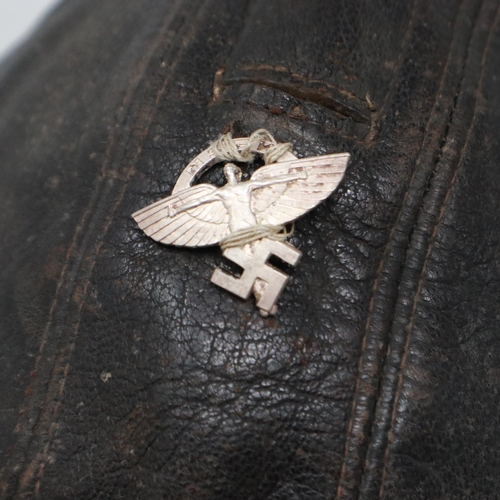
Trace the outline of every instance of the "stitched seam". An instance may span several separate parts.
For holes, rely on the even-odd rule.
[[[383,269],[385,266],[395,231],[401,219],[406,202],[409,195],[409,188],[405,193],[397,219],[389,235],[380,264],[377,269],[374,283],[372,289],[367,319],[365,325],[365,333],[363,338],[358,367],[358,375],[355,388],[351,413],[351,417],[348,426],[347,435],[350,436],[353,427],[357,400],[361,383],[361,376],[363,372],[363,355],[366,348],[367,334],[370,327],[375,303],[374,297],[378,288]],[[338,499],[342,493],[341,483],[347,471],[346,462],[349,450],[349,437],[346,443],[343,460],[343,465],[339,481],[339,486],[337,494]],[[431,117],[427,122],[426,129],[423,135],[422,147],[431,124]],[[417,168],[415,168],[409,184],[411,186],[414,182],[417,172]],[[443,84],[446,76],[446,67],[441,80],[441,85]],[[412,15],[412,21],[414,16],[417,2],[415,0]],[[439,97],[439,91],[437,92],[436,102]],[[415,163],[418,167],[419,160]]]
[[[477,90],[478,96],[476,100],[473,116],[467,132],[466,139],[459,155],[459,162],[452,178],[435,223],[433,229],[430,242],[425,255],[424,264],[421,271],[417,290],[413,302],[412,311],[408,325],[407,330],[408,331],[400,367],[398,371],[398,383],[394,398],[391,419],[391,425],[387,437],[389,443],[392,439],[398,404],[403,384],[403,380],[404,376],[403,371],[407,358],[409,345],[412,338],[417,308],[420,300],[420,296],[426,270],[429,262],[429,258],[435,244],[438,227],[441,222],[448,204],[451,193],[463,163],[463,153],[467,149],[476,120],[479,96],[481,93],[482,84],[484,73],[486,58],[490,48],[492,36],[497,26],[500,13],[500,7],[490,30],[482,58],[482,68]],[[379,499],[383,494],[385,481],[387,474],[387,468],[390,452],[390,448],[387,444],[384,459],[382,476],[379,493]]]
[[[339,499],[343,492],[342,482],[347,472],[347,460],[351,448],[350,438],[356,418],[358,403],[364,370],[364,355],[366,348],[368,333],[371,325],[375,302],[375,298],[382,276],[382,272],[387,263],[389,253],[392,247],[394,235],[399,226],[410,191],[409,188],[405,194],[395,223],[391,231],[380,263],[376,272],[376,277],[372,289],[367,320],[365,326],[365,334],[363,338],[358,367],[358,377],[357,377],[351,413],[351,417],[348,424],[346,446],[345,446],[343,462],[337,493]],[[447,61],[433,107],[433,110],[429,117],[423,137],[419,157],[416,162],[416,166],[409,184],[411,187],[415,182],[415,178],[417,174],[422,152],[430,127],[433,122],[434,110],[438,104],[448,72],[451,54],[451,42]],[[373,407],[373,413],[370,418],[371,422],[368,425],[371,431],[364,436],[365,441],[369,438],[372,428],[379,396],[378,395]],[[377,371],[380,380],[384,364],[383,359]],[[360,475],[361,479],[364,473],[365,467],[364,461],[367,453],[363,453],[363,466]],[[399,279],[394,289],[398,289],[402,273],[400,267]],[[417,6],[415,2],[412,14],[412,20],[415,15]],[[466,0],[463,0],[457,12],[457,17],[460,11]],[[385,359],[387,349],[386,345],[382,358]],[[391,304],[394,309],[397,298]],[[440,152],[444,145],[443,142],[440,146]],[[360,446],[355,443],[354,447]],[[453,41],[454,33],[451,38]],[[416,225],[417,219],[414,220]],[[429,176],[432,176],[432,171]]]
[[[120,205],[124,197],[128,183],[135,170],[135,164],[142,150],[142,145],[148,133],[152,122],[156,114],[157,106],[170,80],[170,73],[157,95],[154,106],[148,120],[147,126],[141,135],[138,148],[132,159],[131,164],[125,176],[126,180],[121,189],[115,203],[111,209],[108,221],[103,228],[101,241],[97,246],[90,265],[88,276],[84,286],[77,314],[78,320],[75,326],[73,339],[77,337],[81,322],[81,313],[86,300],[86,296],[96,262],[104,243],[104,237],[107,233],[113,221],[113,216]],[[43,456],[40,462],[39,471],[43,473],[44,466],[49,457],[51,445],[55,428],[55,421],[62,402],[62,397],[65,383],[69,370],[69,363],[67,363],[64,370],[64,375],[59,393],[60,398],[54,409],[53,416],[53,422],[50,426],[49,431],[49,440],[45,447]],[[35,485],[35,495],[40,489],[42,479],[40,476]],[[74,341],[69,344],[70,351],[67,357],[71,357],[75,342]],[[176,67],[178,59],[176,59],[171,66],[172,71]]]
[[[96,185],[90,201],[75,232],[72,242],[66,256],[66,261],[61,272],[49,313],[49,319],[44,330],[44,334],[35,365],[36,370],[43,356],[50,334],[54,314],[60,299],[61,291],[69,285],[65,281],[67,272],[70,267],[69,261],[79,242],[81,234],[89,231],[91,218],[87,220],[101,197],[107,174],[112,171],[106,170],[111,160],[111,155],[116,143],[117,133],[115,132],[111,137],[105,153],[105,160],[96,181]],[[163,24],[161,34],[155,38],[148,53],[149,57],[142,58],[139,65],[140,70],[132,80],[132,84],[126,94],[122,103],[122,111],[117,122],[122,123],[125,118],[134,94],[139,87],[152,58],[163,38],[168,27],[165,21],[173,15],[169,12]],[[69,363],[63,369],[64,376],[62,380],[59,395],[63,392],[65,381],[69,368]],[[23,480],[19,479],[15,495],[24,489]],[[41,419],[44,412],[42,409],[39,414],[37,420],[32,426],[32,433]],[[85,285],[79,310],[81,312],[88,283]],[[58,368],[54,362],[48,385]],[[49,428],[49,434],[53,433],[55,426],[55,417]],[[19,476],[21,479],[30,466],[26,466]],[[56,416],[60,403],[56,404],[53,415]],[[112,209],[113,213],[121,199],[120,197]],[[46,444],[43,454],[48,455],[49,450]],[[38,454],[32,461],[37,463],[40,458]],[[24,408],[29,404],[29,398],[26,398]],[[72,287],[70,296],[73,295],[74,287]],[[46,400],[42,407],[48,406]],[[29,449],[33,435],[27,447]],[[43,461],[39,469],[44,467]]]
[[[37,372],[41,361],[43,358],[45,349],[50,337],[53,319],[59,303],[62,290],[68,286],[66,275],[70,266],[69,262],[80,240],[81,234],[88,229],[88,220],[93,208],[100,196],[102,190],[103,178],[102,172],[107,168],[110,162],[110,156],[114,147],[117,133],[116,128],[110,137],[108,146],[104,154],[105,158],[100,171],[97,175],[94,189],[89,202],[83,214],[80,222],[77,226],[70,246],[65,257],[65,262],[60,273],[52,302],[49,311],[49,315],[42,337],[40,344],[39,351],[34,367],[33,372]],[[122,122],[124,118],[130,100],[136,87],[140,82],[142,78],[136,82],[134,82],[125,96],[122,102],[123,111],[117,121]],[[23,415],[27,410],[34,393],[31,393],[25,397],[20,414]],[[31,426],[32,430],[36,428],[41,416],[41,411],[37,419]],[[140,65],[146,67],[146,63]],[[141,76],[144,72],[140,72]]]

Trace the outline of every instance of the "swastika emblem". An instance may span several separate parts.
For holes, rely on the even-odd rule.
[[[267,263],[270,256],[274,255],[290,265],[297,265],[302,254],[299,250],[287,243],[265,238],[256,243],[255,248],[230,248],[223,251],[224,256],[241,267],[244,271],[239,278],[231,275],[218,268],[213,273],[211,281],[221,287],[244,299],[248,299],[252,291],[256,297],[257,304],[262,316],[275,314],[277,308],[276,304],[289,279],[287,275]]]

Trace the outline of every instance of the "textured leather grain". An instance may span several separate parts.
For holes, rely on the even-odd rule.
[[[495,0],[167,0],[67,0],[54,12],[35,36],[2,66],[0,81],[0,497],[7,499],[268,499],[496,499],[500,490],[500,245],[500,48],[499,3]],[[263,126],[282,141],[293,141],[298,156],[347,151],[353,156],[341,187],[330,199],[298,222],[291,242],[305,254],[281,298],[277,317],[262,319],[255,307],[210,284],[210,275],[223,258],[217,248],[194,250],[162,246],[144,236],[129,214],[168,194],[185,165],[224,130],[243,137]]]

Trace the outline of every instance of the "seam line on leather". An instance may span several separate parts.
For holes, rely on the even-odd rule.
[[[106,223],[103,227],[99,241],[95,249],[92,253],[92,257],[86,279],[81,296],[76,319],[76,324],[72,336],[73,340],[68,343],[68,353],[62,357],[68,359],[67,363],[64,367],[64,376],[61,386],[59,397],[62,398],[64,387],[64,383],[69,372],[69,367],[74,345],[74,340],[78,333],[81,320],[81,313],[86,300],[86,296],[96,262],[104,243],[104,238],[111,226],[113,221],[113,216],[123,200],[129,181],[135,170],[136,162],[142,150],[142,145],[148,134],[151,125],[154,119],[161,96],[163,95],[170,80],[170,76],[177,65],[179,59],[178,53],[169,68],[170,70],[161,88],[157,93],[155,101],[150,114],[146,119],[147,124],[140,137],[139,143],[134,155],[130,163],[130,167],[125,172],[125,179],[111,209]],[[49,429],[49,438],[44,450],[43,456],[38,470],[43,471],[45,464],[49,457],[52,440],[54,436],[55,426],[51,425]],[[37,494],[40,489],[43,474],[38,479],[34,486],[34,493]],[[61,403],[60,399],[56,405],[53,417],[55,422]],[[110,189],[113,189],[113,179],[108,178]],[[106,197],[102,198],[106,204]],[[190,33],[192,37],[195,33]],[[181,40],[185,38],[181,36]]]
[[[397,220],[392,229],[387,241],[381,261],[376,271],[376,274],[371,292],[371,296],[367,318],[361,348],[361,354],[359,360],[357,377],[353,397],[353,402],[350,416],[346,431],[346,441],[341,470],[336,497],[338,499],[342,498],[347,492],[345,482],[346,476],[352,474],[348,466],[351,444],[351,437],[355,423],[355,418],[357,406],[357,400],[360,390],[362,375],[364,371],[363,354],[366,350],[367,336],[374,308],[374,297],[377,291],[384,266],[386,263],[394,234],[402,213],[409,190],[405,194]],[[385,109],[385,105],[388,97],[396,86],[397,78],[406,50],[402,50],[403,55],[399,59],[399,63],[390,84],[390,90],[387,92],[382,109]],[[411,18],[404,37],[410,38],[417,8],[421,3],[415,0],[413,5]],[[416,168],[409,184],[411,185],[416,172]],[[446,71],[443,71],[442,79],[444,80]],[[358,448],[362,443],[353,445]],[[357,486],[360,487],[361,483]]]
[[[400,366],[398,370],[398,382],[392,405],[390,427],[387,437],[387,444],[385,450],[383,468],[380,488],[379,493],[379,499],[383,496],[385,480],[387,476],[387,468],[390,452],[390,444],[393,434],[399,399],[403,385],[404,369],[406,361],[414,327],[414,322],[424,280],[424,276],[436,239],[438,229],[447,207],[456,180],[463,164],[464,153],[468,147],[472,131],[476,123],[478,104],[480,97],[486,60],[490,47],[493,36],[498,24],[500,11],[497,7],[497,12],[488,34],[481,60],[481,71],[476,90],[476,99],[472,118],[467,131],[464,143],[458,156],[457,165],[450,181],[449,185],[438,212],[433,228],[428,246],[426,250],[423,264],[420,275],[416,292],[413,299],[411,316],[410,316],[407,328],[407,334]]]
[[[364,383],[371,384],[370,393],[377,390],[383,369],[383,365],[387,347],[388,334],[385,339],[386,345],[378,354],[367,347],[370,336],[369,331],[372,325],[374,311],[379,308],[378,303],[388,294],[380,291],[379,287],[388,288],[384,281],[390,281],[395,273],[401,278],[402,260],[400,265],[395,266],[399,269],[386,270],[389,262],[398,258],[390,255],[399,249],[405,251],[405,246],[397,249],[398,239],[406,246],[404,232],[400,227],[405,207],[413,200],[409,199],[414,183],[423,184],[417,175],[422,173],[419,167],[425,143],[433,135],[430,129],[433,122],[434,110],[429,117],[423,138],[419,156],[407,191],[404,197],[396,222],[391,231],[375,278],[365,330],[351,415],[349,425],[341,477],[337,494],[337,498],[357,498],[363,479],[365,466],[364,464],[369,445],[367,441],[371,435],[377,401],[371,402],[362,397],[361,387],[364,379],[368,380]],[[440,87],[436,94],[433,110],[439,105],[443,86],[447,84],[447,78],[451,79],[449,65],[453,50],[453,43],[456,36],[456,27],[464,1],[457,10],[457,16],[453,33],[450,42],[447,64],[442,74]],[[369,350],[375,358],[375,366],[371,366],[374,362],[366,359]],[[395,285],[389,285],[396,295],[399,282]],[[391,301],[391,312],[395,306],[396,296]],[[362,426],[358,432],[358,436],[354,437],[356,426]],[[414,222],[411,226],[413,230],[417,215],[414,215]],[[375,391],[369,399],[375,398]],[[466,53],[466,47],[461,49]],[[389,277],[383,276],[388,273]],[[453,106],[451,101],[449,107]],[[427,178],[431,175],[430,171]]]
[[[35,364],[35,372],[46,355],[45,349],[50,337],[50,333],[61,299],[67,303],[73,295],[75,281],[79,273],[82,260],[88,248],[88,233],[96,229],[92,225],[92,212],[103,198],[103,194],[109,194],[106,189],[114,181],[104,174],[112,172],[107,168],[111,163],[112,153],[116,146],[118,128],[114,128],[109,140],[106,150],[103,165],[96,177],[96,183],[90,200],[75,231],[72,241],[67,253],[65,263],[61,271],[52,303],[49,312],[49,318],[46,325]],[[172,20],[179,12],[174,7],[165,17],[161,33],[154,38],[148,52],[149,56],[141,58],[138,63],[139,70],[136,75],[132,73],[132,83],[125,95],[122,104],[122,111],[117,121],[123,125],[126,119],[133,96],[141,86],[148,67],[164,38],[169,26],[168,22]],[[48,379],[47,385],[39,389],[42,393],[41,408],[29,431],[30,435],[26,444],[24,453],[28,454],[37,428],[50,402],[46,399],[56,367],[55,361]],[[22,476],[30,471],[32,477],[37,471],[30,469],[30,465],[25,464],[18,474],[10,474],[18,477],[18,483],[14,496],[19,495],[27,484],[23,484]],[[28,413],[27,409],[35,404],[34,395],[27,397],[23,406],[23,414]],[[33,460],[28,460],[33,464],[39,463],[36,455]],[[63,373],[67,376],[68,366],[64,366]],[[76,253],[77,254],[71,263],[71,257]],[[60,387],[65,387],[63,382]]]

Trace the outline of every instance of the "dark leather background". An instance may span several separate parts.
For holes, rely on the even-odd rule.
[[[500,497],[500,142],[500,58],[499,3],[493,0],[269,0],[66,0],[26,45],[2,65],[0,87],[0,493],[4,499],[267,499],[487,499]],[[222,261],[220,250],[172,248],[156,244],[139,231],[129,214],[168,194],[184,166],[224,130],[244,137],[259,127],[267,127],[281,141],[292,141],[299,156],[348,151],[353,157],[341,187],[329,200],[299,221],[291,242],[305,253],[281,299],[276,318],[262,319],[252,301],[244,302],[209,283],[213,269]]]

